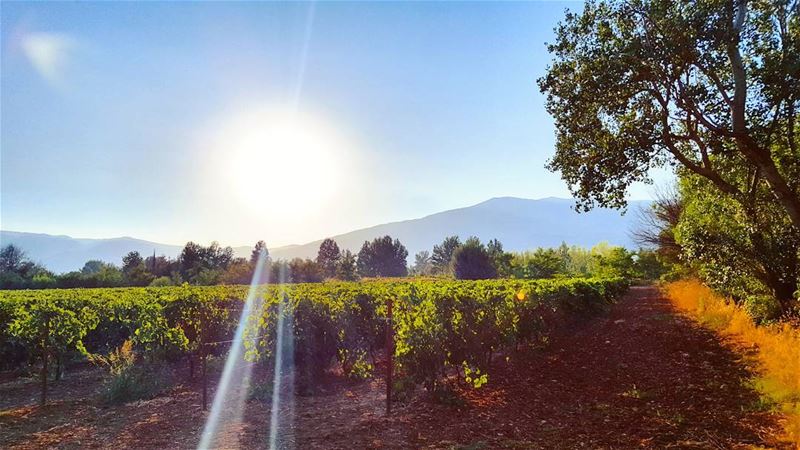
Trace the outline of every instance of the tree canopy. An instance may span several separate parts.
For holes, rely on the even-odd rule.
[[[550,170],[559,171],[585,210],[596,204],[624,208],[626,190],[633,182],[648,181],[649,169],[675,163],[712,183],[715,188],[739,202],[746,202],[753,191],[764,185],[794,225],[800,229],[800,156],[796,139],[798,132],[797,113],[800,103],[800,15],[796,1],[749,2],[745,0],[636,0],[587,3],[581,14],[569,13],[556,29],[557,40],[547,47],[555,58],[546,75],[539,80],[540,89],[548,95],[547,108],[556,120],[557,149],[549,164]]]
[[[398,239],[393,239],[389,235],[377,238],[370,242],[366,240],[358,254],[357,263],[358,271],[361,276],[368,277],[395,277],[407,275],[406,259],[408,256],[408,251]]]

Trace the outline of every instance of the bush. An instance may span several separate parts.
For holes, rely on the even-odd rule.
[[[107,403],[114,404],[120,404],[142,399],[152,398],[163,388],[163,375],[147,369],[147,367],[136,365],[136,354],[133,350],[132,341],[126,340],[122,346],[112,352],[106,357],[95,355],[90,356],[91,361],[108,369],[110,375],[104,384],[102,396]]]
[[[756,324],[767,323],[779,318],[781,314],[781,305],[773,296],[767,295],[749,295],[744,301],[742,305],[745,310],[753,319]]]
[[[150,283],[150,287],[161,287],[172,286],[173,284],[172,279],[169,277],[165,276],[161,276],[161,277],[156,278]]]

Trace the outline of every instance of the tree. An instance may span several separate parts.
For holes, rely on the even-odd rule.
[[[146,286],[150,284],[154,277],[145,267],[144,260],[137,251],[131,251],[123,257],[122,273],[127,283],[136,286]]]
[[[683,209],[679,221],[673,231],[676,244],[680,247],[682,260],[691,265],[709,285],[741,300],[755,294],[766,294],[775,296],[783,313],[792,311],[797,302],[794,296],[800,277],[800,231],[792,226],[782,208],[775,202],[769,201],[770,194],[765,187],[753,191],[753,202],[738,202],[728,197],[718,195],[713,186],[704,178],[686,175],[680,179],[680,199]]]
[[[640,249],[636,252],[635,265],[635,270],[636,276],[642,279],[650,281],[658,280],[667,270],[667,266],[661,261],[657,250],[647,249]]]
[[[557,274],[565,274],[567,269],[565,263],[560,254],[556,249],[548,248],[539,248],[532,252],[528,252],[514,255],[511,263],[512,267],[512,272],[515,278],[537,279],[544,278],[551,278]]]
[[[656,249],[659,259],[668,264],[679,264],[682,250],[675,238],[675,229],[679,223],[684,206],[676,189],[662,189],[656,192],[656,197],[647,210],[641,210],[638,228],[633,231],[633,238],[639,245]]]
[[[224,284],[250,284],[253,277],[253,266],[250,261],[244,258],[235,258],[229,265],[228,267],[222,275],[220,281]]]
[[[220,247],[216,241],[212,242],[208,248],[190,241],[186,244],[179,257],[180,275],[185,279],[196,284],[211,284],[214,279],[219,279],[234,259],[232,247]],[[199,281],[202,272],[202,281]]]
[[[225,270],[234,259],[234,254],[233,249],[229,246],[221,247],[218,242],[214,241],[204,250],[204,262],[207,268],[218,270]]]
[[[99,260],[90,260],[86,262],[80,272],[86,275],[90,275],[95,274],[101,271],[102,269],[107,263]]]
[[[150,273],[157,277],[168,277],[175,271],[179,270],[178,263],[174,260],[163,255],[157,256],[153,255],[145,258],[145,266]]]
[[[0,272],[17,273],[26,260],[25,252],[20,248],[12,244],[10,244],[0,249]]]
[[[717,191],[745,205],[753,190],[763,186],[795,227],[800,229],[800,151],[797,144],[800,95],[800,12],[796,1],[703,0],[695,2],[664,0],[635,0],[623,2],[588,2],[581,14],[569,13],[557,29],[556,42],[547,47],[556,59],[538,84],[547,97],[547,109],[555,119],[557,131],[556,155],[549,161],[549,169],[560,172],[584,210],[596,204],[624,208],[626,189],[634,182],[647,181],[650,168],[676,163],[692,173],[708,180]]]
[[[412,268],[412,273],[415,275],[430,275],[433,270],[433,266],[431,262],[430,252],[426,251],[419,251],[415,256],[415,260],[414,264]]]
[[[122,271],[126,274],[130,273],[132,270],[137,269],[144,266],[144,261],[138,251],[131,251],[124,256],[122,260],[123,262]]]
[[[395,277],[407,275],[406,259],[408,255],[407,249],[396,239],[392,240],[391,236],[387,236],[376,238],[371,242],[365,241],[358,255],[357,264],[359,274],[364,277]]]
[[[33,277],[39,274],[47,274],[52,275],[43,267],[27,259],[23,250],[12,243],[0,249],[0,288],[5,289],[17,289],[30,287]]]
[[[452,257],[455,251],[461,244],[459,237],[456,234],[445,238],[442,243],[438,245],[434,245],[430,263],[433,265],[434,272],[439,273],[448,273],[450,270]]]
[[[123,274],[119,268],[112,264],[103,264],[98,271],[89,276],[94,279],[94,284],[99,287],[107,287],[122,286],[124,283],[124,278]],[[140,273],[135,276],[136,280],[144,285],[150,277],[145,273]]]
[[[634,253],[629,251],[622,247],[614,247],[610,246],[606,243],[601,243],[592,248],[592,254],[597,263],[593,275],[605,277],[610,277],[615,276],[630,279],[635,275],[635,270]]]
[[[336,277],[337,267],[342,256],[339,246],[334,240],[328,238],[323,240],[319,248],[316,262],[320,265],[325,277],[331,278]]]
[[[489,253],[477,237],[470,237],[454,251],[452,258],[453,273],[457,279],[477,280],[495,278],[497,274]]]
[[[263,251],[265,259],[269,257],[269,252],[264,240],[259,240],[256,244],[251,254],[250,262],[254,267],[257,262],[260,255]]]
[[[324,276],[322,268],[318,263],[310,259],[295,258],[289,262],[289,278],[292,283],[316,283],[324,281]]]
[[[355,255],[349,250],[345,250],[342,254],[337,265],[336,272],[336,277],[344,281],[356,281],[358,278],[358,273]]]
[[[492,239],[487,244],[487,251],[494,267],[499,277],[508,277],[511,273],[511,260],[513,255],[504,251],[502,244],[498,239]]]
[[[269,268],[269,280],[274,283],[286,283],[291,281],[290,277],[290,273],[289,262],[284,260],[278,259],[279,260],[270,261]]]
[[[199,268],[203,263],[204,256],[205,252],[202,246],[191,241],[190,241],[183,248],[179,258],[180,273],[184,279],[188,279],[195,275]]]

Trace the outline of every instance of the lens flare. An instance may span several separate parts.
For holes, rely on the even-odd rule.
[[[243,356],[245,331],[249,323],[259,318],[263,308],[263,299],[258,287],[267,283],[265,274],[266,260],[266,254],[263,250],[259,255],[244,307],[241,314],[234,339],[227,357],[221,378],[216,390],[210,413],[206,421],[198,449],[205,449],[216,448],[215,442],[220,436],[222,430],[232,424],[241,423],[244,405],[249,387],[253,364],[245,362]]]

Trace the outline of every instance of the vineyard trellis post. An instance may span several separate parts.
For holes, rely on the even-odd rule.
[[[49,314],[45,313],[44,327],[42,334],[43,335],[42,342],[42,359],[43,361],[41,373],[41,394],[40,405],[44,406],[46,402],[47,396],[48,361],[48,344],[50,328],[50,319]]]
[[[387,360],[386,387],[386,412],[387,416],[391,413],[391,409],[393,377],[393,355],[394,351],[393,328],[393,313],[392,308],[393,304],[391,296],[387,300],[386,336],[386,356]]]
[[[207,379],[207,350],[204,333],[201,334],[200,352],[202,360],[202,406],[204,411],[208,410],[207,409],[207,386],[208,388]]]

